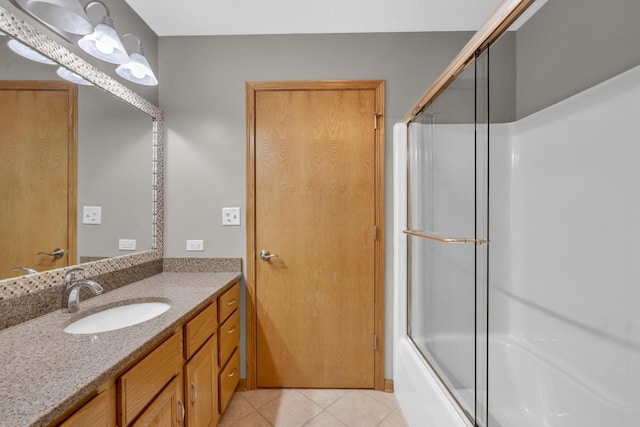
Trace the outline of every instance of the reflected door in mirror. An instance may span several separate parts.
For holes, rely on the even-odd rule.
[[[27,267],[40,271],[63,267],[76,262],[76,187],[77,163],[76,159],[77,143],[77,86],[61,82],[31,81],[0,81],[0,207],[0,279],[24,274],[24,271],[11,271],[12,267]],[[65,252],[61,257],[48,255],[58,248]]]

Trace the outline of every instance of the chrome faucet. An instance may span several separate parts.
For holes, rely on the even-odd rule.
[[[81,271],[86,272],[85,268],[78,267],[70,270],[65,274],[64,279],[65,283],[63,295],[63,307],[66,302],[67,308],[69,313],[74,313],[79,310],[80,296],[80,291],[84,286],[90,289],[97,295],[102,293],[103,289],[97,282],[90,280],[76,280],[76,271]]]

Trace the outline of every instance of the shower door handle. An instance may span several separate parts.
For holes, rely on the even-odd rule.
[[[270,261],[271,258],[278,257],[278,255],[276,254],[272,254],[267,250],[262,250],[259,255],[260,259],[261,259],[264,261]]]

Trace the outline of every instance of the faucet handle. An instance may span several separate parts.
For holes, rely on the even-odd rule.
[[[71,269],[67,271],[64,277],[64,279],[65,283],[69,284],[73,281],[75,280],[75,272],[77,271],[81,271],[86,273],[86,269],[85,269],[81,267],[77,267]]]
[[[9,269],[12,271],[23,271],[27,274],[34,274],[38,273],[35,269],[28,267],[17,267]]]

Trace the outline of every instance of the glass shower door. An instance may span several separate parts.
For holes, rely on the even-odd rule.
[[[486,184],[486,136],[477,137],[476,120],[482,104],[476,101],[476,80],[477,66],[473,61],[442,94],[409,125],[409,201],[408,236],[409,282],[408,333],[414,344],[449,390],[464,414],[473,422],[484,412],[486,393],[486,302],[486,250],[476,242],[486,236]]]

